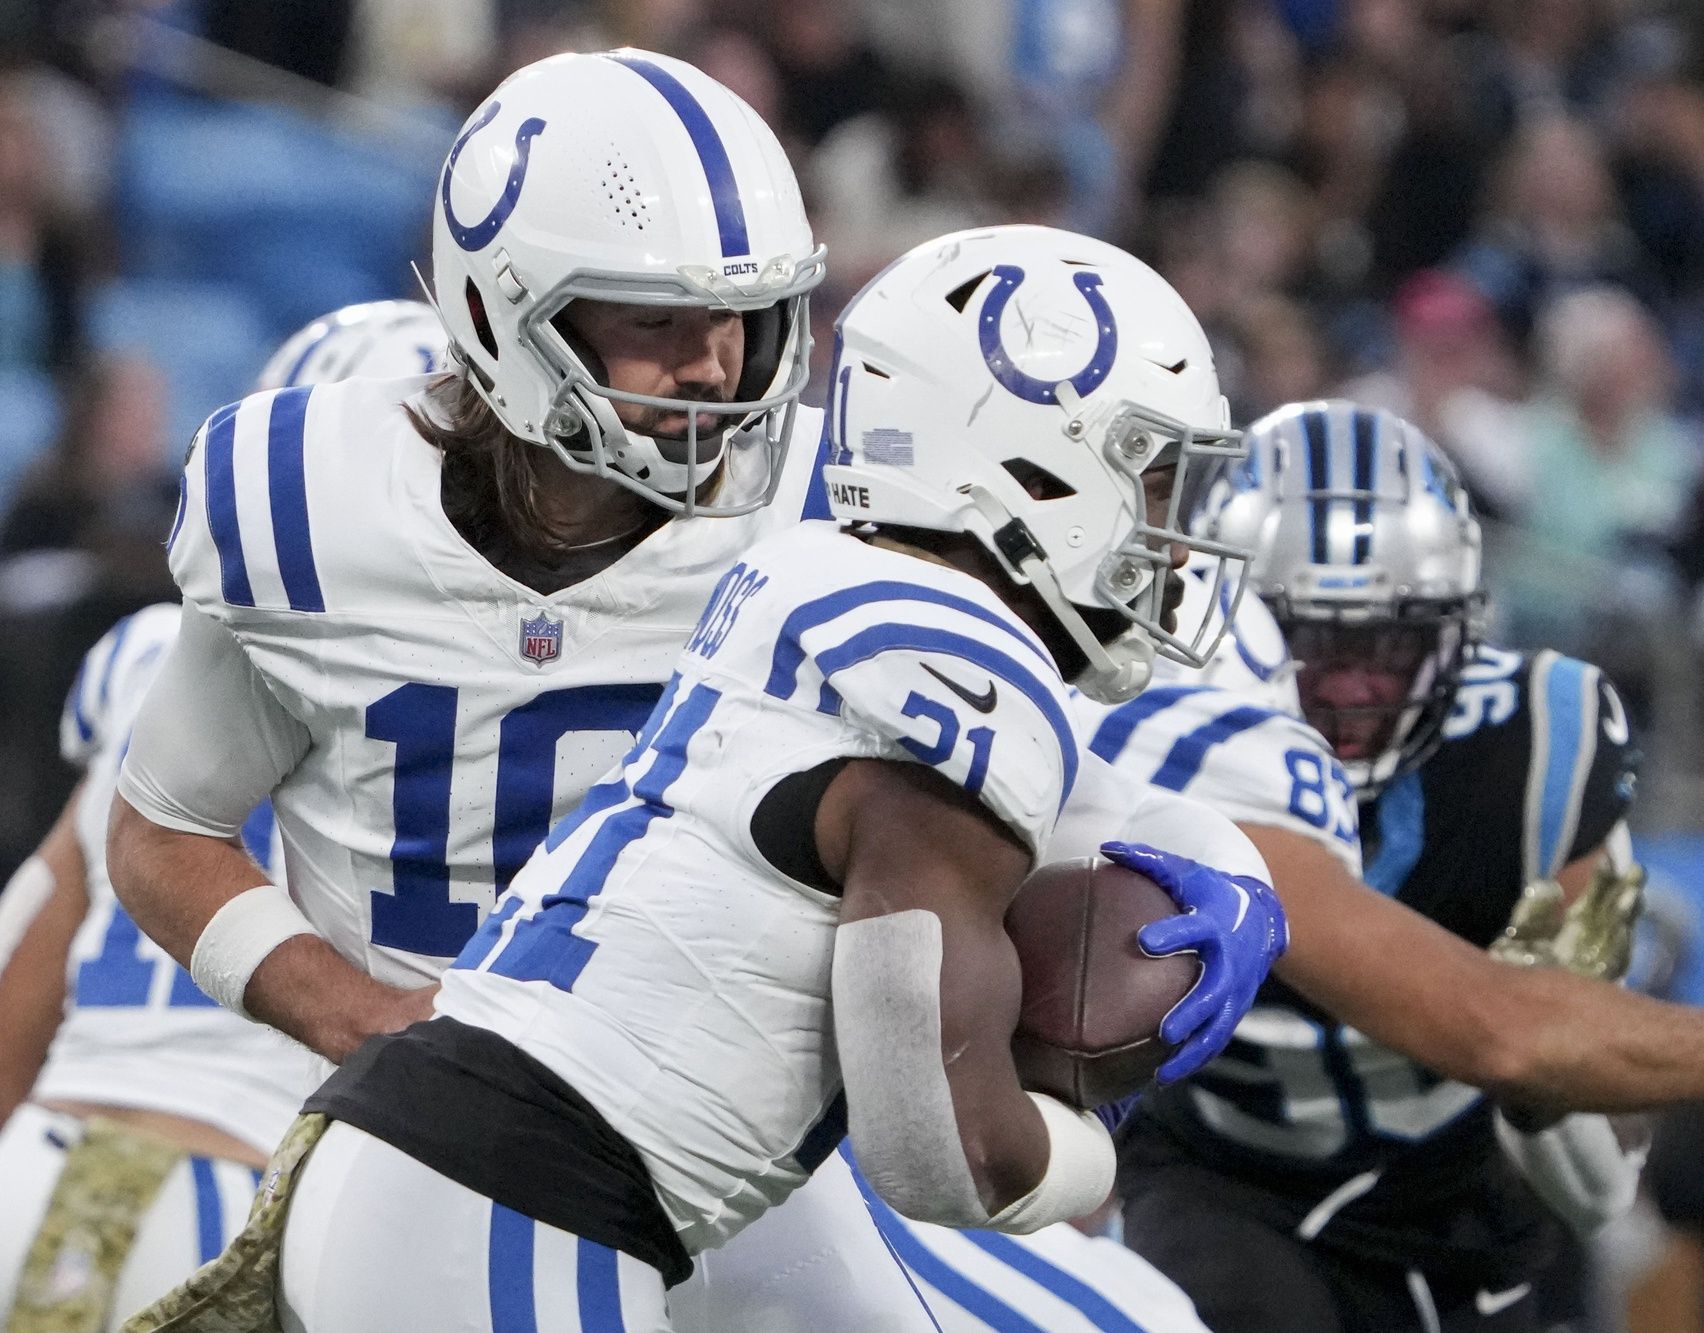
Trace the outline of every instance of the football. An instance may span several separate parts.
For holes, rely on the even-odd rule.
[[[1150,878],[1097,857],[1042,865],[1025,880],[1006,914],[1005,925],[1019,955],[1023,985],[1021,1014],[1013,1040],[1014,1057],[1023,1086],[1086,1109],[1123,1097],[1143,1086],[1173,1050],[1158,1036],[1161,1020],[1198,980],[1202,965],[1193,951],[1156,958],[1144,953],[1136,938],[1141,926],[1178,912],[1172,898]]]

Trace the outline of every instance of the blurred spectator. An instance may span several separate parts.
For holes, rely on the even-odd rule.
[[[1602,147],[1589,125],[1553,116],[1519,130],[1493,176],[1490,202],[1473,239],[1459,255],[1455,263],[1489,297],[1510,330],[1523,339],[1530,331],[1538,312],[1560,296],[1583,287],[1609,283],[1646,297],[1654,295],[1650,270],[1624,223]]]
[[[162,470],[166,391],[158,371],[149,362],[133,357],[109,357],[90,364],[68,387],[65,425],[57,445],[26,475],[10,510],[0,522],[0,555],[9,556],[32,550],[81,549],[111,559],[114,570],[157,581],[165,575],[162,545],[176,503],[176,468]]]
[[[52,176],[30,97],[30,86],[20,73],[0,76],[0,367],[40,370],[62,368],[76,356],[81,335],[77,305],[82,260],[70,233],[53,215]]]
[[[788,0],[773,7],[766,35],[772,46],[782,88],[782,121],[811,148],[820,143],[835,127],[878,109],[889,99],[890,69],[864,37],[852,7],[837,0]]]
[[[355,0],[344,83],[351,92],[404,109],[425,105],[467,106],[481,97],[493,85],[497,48],[496,12],[493,0]]]
[[[252,0],[201,0],[201,34],[214,43],[322,85],[336,86],[344,75],[356,0],[291,0],[287,3],[256,3]]]
[[[1247,422],[1286,403],[1323,397],[1330,381],[1326,352],[1314,322],[1300,305],[1279,295],[1262,295],[1236,308],[1214,341],[1222,388],[1231,403],[1233,421]]]
[[[1531,486],[1529,455],[1521,445],[1520,370],[1490,306],[1479,292],[1459,276],[1439,269],[1418,273],[1399,289],[1391,303],[1396,355],[1390,367],[1350,381],[1341,388],[1341,395],[1372,406],[1385,408],[1419,425],[1456,460],[1478,512],[1485,517],[1500,518],[1524,505]]]
[[[896,79],[881,109],[840,125],[806,163],[804,184],[821,239],[828,244],[836,288],[848,296],[887,262],[915,244],[942,233],[995,220],[996,211],[986,190],[990,175],[988,151],[978,117],[963,89],[942,75],[909,75]]]
[[[1659,554],[1674,534],[1700,471],[1698,444],[1673,413],[1674,372],[1656,322],[1626,292],[1596,287],[1564,297],[1545,313],[1539,330],[1540,374],[1537,395],[1525,413],[1525,444],[1530,456],[1531,492],[1522,518],[1523,558],[1510,567],[1511,608],[1526,641],[1578,643],[1590,612],[1614,605],[1624,612],[1642,598],[1656,611],[1668,565]]]

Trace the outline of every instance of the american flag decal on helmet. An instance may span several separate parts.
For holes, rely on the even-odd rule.
[[[537,618],[521,620],[519,652],[522,658],[541,666],[560,657],[563,632],[563,621],[553,620],[542,610]]]

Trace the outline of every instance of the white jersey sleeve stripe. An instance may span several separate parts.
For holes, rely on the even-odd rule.
[[[235,440],[238,403],[223,407],[208,420],[204,444],[205,491],[208,526],[217,552],[221,574],[221,595],[227,604],[252,608],[255,604],[248,575],[238,515],[235,469]]]
[[[1079,763],[1077,738],[1070,720],[1054,693],[1037,675],[1013,658],[972,637],[936,627],[887,623],[865,629],[834,649],[818,654],[815,660],[825,679],[817,711],[830,714],[839,710],[839,698],[829,681],[836,673],[888,651],[946,652],[978,665],[1019,689],[1039,710],[1055,734],[1062,753],[1063,784],[1059,805],[1062,809],[1074,785]]]
[[[1023,645],[1045,668],[1056,669],[1040,644],[1021,632],[1009,619],[972,600],[920,584],[891,580],[880,580],[845,589],[803,604],[786,617],[781,628],[766,692],[780,698],[789,698],[797,685],[798,673],[808,654],[801,641],[805,633],[860,608],[879,602],[907,601],[929,603],[953,609],[998,628]]]
[[[1091,752],[1110,763],[1116,763],[1128,745],[1133,734],[1144,722],[1162,710],[1191,695],[1201,693],[1209,686],[1170,686],[1151,688],[1107,714],[1097,727],[1088,745]]]

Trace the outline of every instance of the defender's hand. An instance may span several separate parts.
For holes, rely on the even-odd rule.
[[[1179,1050],[1159,1069],[1156,1080],[1165,1085],[1193,1074],[1224,1049],[1274,963],[1288,945],[1287,924],[1278,898],[1269,885],[1248,876],[1231,876],[1190,859],[1141,844],[1111,842],[1101,846],[1101,853],[1113,862],[1148,876],[1167,891],[1180,908],[1181,915],[1149,924],[1137,934],[1143,951],[1155,956],[1193,950],[1202,958],[1203,974],[1193,989],[1162,1021],[1160,1036]]]

